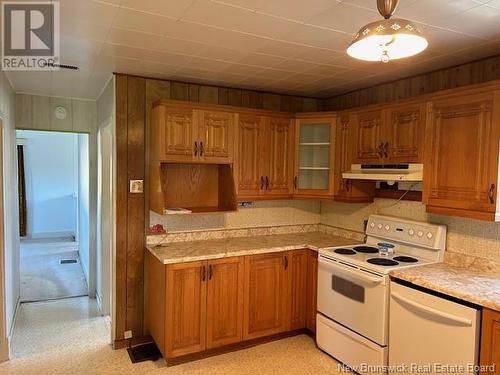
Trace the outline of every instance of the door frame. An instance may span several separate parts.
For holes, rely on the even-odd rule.
[[[4,183],[3,174],[3,163],[4,157],[3,153],[4,149],[3,145],[4,133],[4,129],[2,116],[0,116],[0,363],[9,359],[9,343],[6,314],[6,291],[5,286],[6,282],[5,277],[6,273],[5,266],[5,247],[4,236],[5,232],[4,227],[4,194],[3,181]]]
[[[98,298],[98,305],[103,315],[111,315],[113,308],[112,288],[113,284],[113,276],[115,244],[115,232],[114,228],[115,210],[115,204],[114,193],[116,190],[114,185],[116,169],[115,166],[116,161],[114,156],[115,150],[113,132],[114,127],[113,118],[109,117],[97,131],[97,210],[96,261],[100,253],[102,259],[104,254],[107,258],[108,269],[102,268],[105,264],[101,260],[101,270],[106,271],[101,273],[101,282],[103,286],[103,296],[98,295],[96,286],[96,295]],[[110,153],[111,159],[109,180],[110,184],[108,193],[110,198],[111,214],[110,219],[112,231],[108,240],[109,249],[103,253],[102,224],[102,195],[103,191],[102,180],[102,133],[108,133],[111,141],[110,148]],[[96,276],[98,271],[96,262]],[[106,298],[107,302],[101,299]]]

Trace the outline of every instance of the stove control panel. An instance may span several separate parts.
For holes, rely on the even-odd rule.
[[[369,236],[380,237],[396,241],[406,242],[405,243],[433,249],[444,249],[446,238],[446,226],[442,225],[437,225],[424,222],[413,221],[394,217],[378,215],[371,215],[369,218],[366,233]]]

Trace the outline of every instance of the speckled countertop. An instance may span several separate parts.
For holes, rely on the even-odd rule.
[[[233,256],[239,256],[284,251],[307,248],[314,250],[327,247],[352,245],[360,242],[359,241],[331,235],[320,232],[309,232],[305,233],[282,234],[276,235],[263,235],[248,237],[227,238],[223,239],[165,243],[160,245],[148,245],[147,248],[152,254],[164,264],[168,264],[221,258]]]
[[[391,271],[390,275],[396,278],[466,301],[495,310],[500,311],[500,275],[497,273],[487,272],[481,269],[467,268],[445,262]]]

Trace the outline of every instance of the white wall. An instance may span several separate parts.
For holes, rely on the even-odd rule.
[[[77,134],[78,144],[78,226],[79,253],[81,262],[87,282],[89,282],[89,257],[90,253],[89,232],[89,166],[89,136],[86,134]]]
[[[11,86],[4,73],[0,71],[0,115],[4,123],[3,150],[4,192],[4,235],[5,257],[5,295],[6,331],[9,335],[13,326],[15,311],[18,303],[20,291],[19,258],[19,231],[17,185],[17,156],[16,139],[14,119],[15,105],[15,96]]]
[[[31,131],[17,130],[18,141],[24,143],[27,210],[27,231],[28,237],[39,238],[45,238],[76,235],[77,227],[78,177],[78,135],[68,133]]]

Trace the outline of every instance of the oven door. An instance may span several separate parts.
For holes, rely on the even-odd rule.
[[[378,275],[320,256],[318,264],[318,311],[338,323],[383,346],[387,346],[388,326],[388,309],[389,289],[388,276]]]

